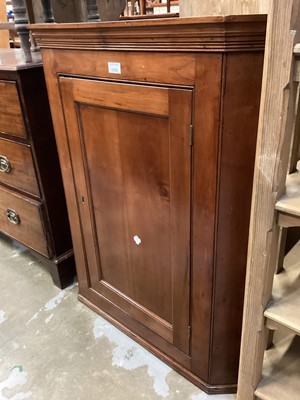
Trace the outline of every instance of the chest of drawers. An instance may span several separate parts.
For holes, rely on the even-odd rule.
[[[48,100],[42,65],[38,55],[34,55],[35,61],[28,64],[24,62],[21,50],[4,50],[0,51],[0,202],[0,231],[31,249],[48,266],[54,282],[60,287],[64,287],[72,282],[75,274],[75,266],[66,205]]]
[[[69,209],[78,275],[80,300],[107,318],[206,391],[218,393],[234,391],[237,377],[249,222],[265,33],[265,16],[190,18],[105,23],[36,25],[32,29],[41,49]]]

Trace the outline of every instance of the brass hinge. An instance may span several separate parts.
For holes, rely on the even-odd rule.
[[[194,132],[194,126],[192,125],[190,125],[190,146],[193,146]]]
[[[191,337],[191,326],[188,326],[188,338],[190,341]]]

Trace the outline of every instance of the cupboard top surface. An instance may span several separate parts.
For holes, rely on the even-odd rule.
[[[254,15],[250,16],[215,16],[211,17],[156,19],[147,20],[87,23],[43,24],[30,25],[39,48],[68,49],[118,50],[133,51],[160,51],[195,52],[212,51],[217,52],[246,50],[255,51],[260,51],[264,49],[266,26],[266,15]]]
[[[125,27],[132,26],[136,27],[141,26],[177,26],[190,25],[219,23],[229,23],[266,21],[267,17],[268,16],[261,14],[255,15],[235,15],[190,17],[182,18],[161,18],[129,20],[109,21],[104,21],[84,23],[66,23],[54,24],[42,23],[31,25],[30,28],[43,29],[48,29],[49,25],[53,29],[58,30],[62,28],[67,29],[78,28],[76,29],[97,28],[106,28]]]

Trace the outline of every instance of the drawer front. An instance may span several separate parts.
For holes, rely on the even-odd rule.
[[[40,196],[39,188],[35,172],[31,150],[29,145],[22,144],[11,141],[10,140],[0,139],[0,182],[1,182],[37,196]]]
[[[43,255],[47,257],[51,256],[48,249],[45,231],[43,227],[41,210],[42,204],[38,202],[25,197],[22,197],[10,191],[0,187],[0,231],[6,234]]]
[[[6,133],[14,135],[20,137],[26,137],[26,132],[24,124],[20,102],[16,83],[11,81],[6,81],[0,80],[0,131]]]

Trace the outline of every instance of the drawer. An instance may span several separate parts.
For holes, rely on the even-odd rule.
[[[0,182],[6,184],[37,196],[40,196],[40,194],[33,161],[31,150],[29,145],[17,143],[9,140],[0,139]]]
[[[0,131],[21,137],[26,137],[26,132],[24,124],[20,102],[16,83],[11,81],[6,81],[0,80]]]
[[[48,249],[45,231],[42,219],[42,204],[39,202],[16,194],[9,190],[0,187],[0,231],[6,234],[41,254],[49,258],[51,255]],[[9,213],[10,220],[8,217]]]

